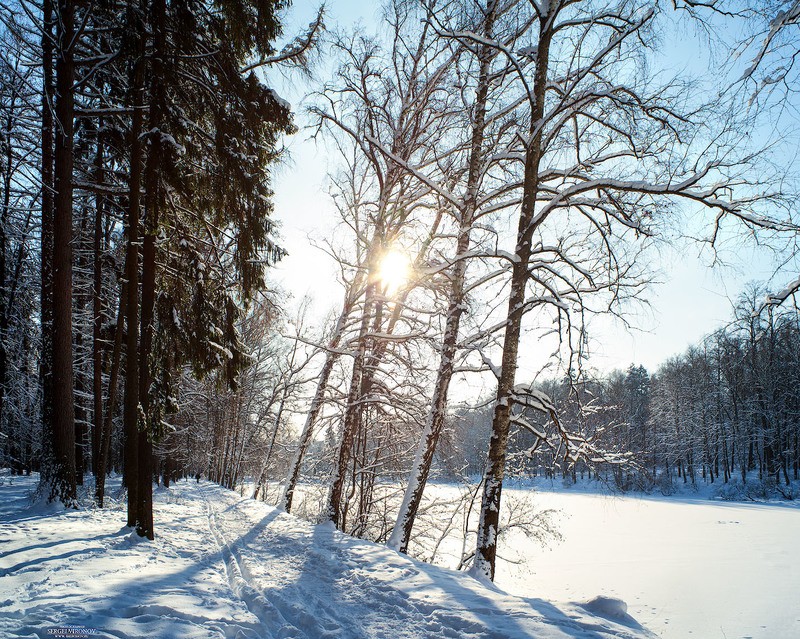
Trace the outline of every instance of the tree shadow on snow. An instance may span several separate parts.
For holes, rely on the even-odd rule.
[[[48,548],[52,548],[59,545],[86,542],[93,542],[102,539],[116,537],[128,530],[125,528],[116,533],[110,533],[77,538],[65,538],[18,548],[5,553],[0,553],[0,561],[14,555],[26,552]],[[0,576],[15,572],[31,566],[51,561],[56,561],[77,555],[83,553],[106,550],[105,546],[94,546],[87,547],[57,555],[38,557],[35,559],[24,561],[5,569],[0,568]]]

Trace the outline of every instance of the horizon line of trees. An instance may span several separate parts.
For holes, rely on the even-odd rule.
[[[757,311],[766,291],[753,285],[740,299],[733,320],[681,354],[670,357],[651,374],[641,364],[574,383],[567,379],[541,380],[535,386],[554,400],[560,419],[590,438],[600,450],[626,453],[614,463],[569,458],[567,449],[542,448],[536,445],[540,441],[524,428],[514,428],[509,446],[512,475],[522,478],[540,476],[576,481],[577,477],[602,480],[617,489],[671,492],[676,484],[718,484],[720,494],[739,497],[772,495],[792,499],[797,495],[790,485],[800,478],[800,313],[796,307],[782,307],[760,315]],[[475,458],[475,439],[487,436],[487,414],[461,408],[453,417],[454,440],[467,443],[454,457],[470,473],[479,472],[480,460]],[[548,425],[531,413],[526,416],[543,430]],[[473,434],[458,423],[465,420]],[[726,490],[729,481],[739,485]]]

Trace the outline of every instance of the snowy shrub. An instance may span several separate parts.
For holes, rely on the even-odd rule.
[[[745,486],[745,498],[756,501],[766,501],[775,498],[776,494],[775,486],[776,484],[774,479],[772,477],[748,482]]]
[[[720,499],[727,501],[740,501],[746,499],[746,486],[742,484],[740,480],[737,479],[733,479],[728,482],[721,485],[717,488],[715,496]]]
[[[765,479],[753,478],[744,483],[737,478],[732,479],[727,483],[720,486],[715,493],[715,497],[728,501],[768,501],[778,499],[793,500],[800,496],[800,487],[797,482],[787,485],[782,482],[777,482],[773,476]]]
[[[655,483],[655,485],[662,495],[666,496],[670,496],[675,493],[675,488],[672,479],[671,475],[668,473],[664,473],[659,475]]]

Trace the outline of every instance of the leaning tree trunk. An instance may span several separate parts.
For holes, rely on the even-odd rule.
[[[338,527],[340,523],[342,499],[347,470],[351,455],[355,437],[360,421],[362,380],[366,358],[367,344],[367,335],[370,323],[370,310],[375,284],[371,281],[366,288],[363,312],[358,335],[358,349],[354,358],[350,386],[348,393],[342,437],[338,447],[334,462],[334,474],[332,484],[328,496],[325,518]]]
[[[337,350],[352,305],[345,302],[329,343],[325,361],[318,377],[316,390],[307,414],[306,419],[295,456],[290,466],[284,491],[279,505],[288,512],[290,511],[303,460],[312,439],[313,430],[318,416],[324,402],[324,398],[330,376],[334,366],[340,354]]]
[[[74,45],[74,8],[72,0],[58,0],[56,40],[59,44],[56,61],[56,98],[55,113],[57,121],[54,152],[54,187],[55,193],[53,230],[52,343],[53,401],[52,424],[53,454],[49,501],[60,501],[66,505],[74,505],[76,498],[74,446],[75,440],[72,345],[72,184],[74,121],[73,89],[74,77],[73,49]]]
[[[423,432],[418,445],[412,469],[398,515],[387,545],[406,554],[417,513],[429,475],[435,451],[443,429],[447,407],[449,386],[452,377],[461,317],[463,311],[464,289],[467,264],[466,259],[462,257],[469,249],[471,231],[475,216],[482,161],[490,65],[493,51],[487,46],[482,46],[480,54],[480,65],[475,104],[475,116],[470,146],[470,156],[464,209],[461,213],[461,219],[444,333],[442,340],[440,361],[429,412]],[[484,24],[483,37],[491,39],[497,4],[490,0]]]
[[[435,451],[444,425],[449,387],[453,372],[460,321],[463,310],[462,306],[466,264],[465,259],[459,259],[455,264],[452,276],[452,285],[441,349],[441,355],[429,413],[417,449],[412,469],[396,521],[387,545],[403,553],[407,552],[412,529],[429,475]],[[468,228],[461,228],[459,234],[457,256],[462,254],[468,249],[470,232]]]
[[[471,573],[479,578],[494,580],[502,487],[504,477],[512,395],[517,367],[517,359],[527,284],[529,277],[528,266],[532,250],[532,239],[535,229],[543,220],[535,221],[535,205],[539,188],[538,179],[542,150],[542,121],[545,105],[545,96],[553,22],[549,19],[540,23],[539,45],[536,51],[534,90],[531,118],[531,139],[526,152],[522,200],[512,274],[505,329],[501,370],[496,397],[490,442],[485,473],[475,557]]]

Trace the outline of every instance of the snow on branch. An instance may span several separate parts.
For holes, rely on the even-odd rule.
[[[561,456],[571,465],[581,460],[591,463],[601,463],[622,464],[630,461],[630,454],[609,452],[601,449],[590,438],[578,433],[571,432],[563,425],[554,402],[547,394],[535,388],[533,382],[529,385],[516,385],[511,394],[511,404],[522,409],[510,416],[511,423],[522,428],[532,434],[537,440],[524,454],[531,457],[543,444],[557,456]],[[543,413],[548,416],[556,432],[549,433],[540,426],[533,424],[525,412],[527,408]],[[585,407],[581,407],[582,413]]]
[[[287,63],[305,69],[308,65],[308,54],[316,45],[321,34],[325,30],[324,17],[325,6],[321,6],[318,10],[317,16],[308,26],[305,32],[301,33],[283,47],[280,52],[272,56],[263,57],[240,70],[241,74],[249,73],[257,68],[270,65]]]
[[[442,186],[419,171],[408,162],[391,151],[376,138],[368,133],[363,134],[365,140],[375,147],[381,153],[398,166],[402,167],[406,171],[413,175],[414,177],[440,196],[458,208],[462,205],[461,200],[455,196]]]
[[[754,310],[753,315],[755,317],[757,316],[767,308],[781,305],[788,299],[800,291],[800,277],[791,282],[779,292],[766,295],[761,304],[758,308]]]
[[[773,43],[778,34],[790,25],[795,25],[800,24],[800,0],[794,0],[790,5],[787,10],[780,10],[770,22],[769,29],[764,38],[758,51],[752,60],[750,65],[743,74],[741,80],[749,79],[755,74],[756,70],[762,63],[766,55],[768,54]]]

